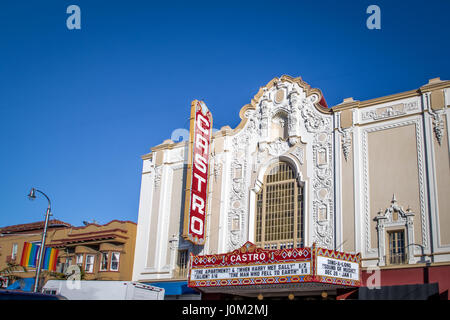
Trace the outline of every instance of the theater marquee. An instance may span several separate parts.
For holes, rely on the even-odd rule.
[[[243,286],[302,283],[319,283],[335,285],[356,287],[360,285],[360,254],[350,254],[327,249],[312,247],[286,249],[266,250],[257,247],[250,242],[246,242],[241,248],[225,254],[198,256],[191,255],[188,286],[201,289],[211,287]]]
[[[194,244],[202,246],[205,242],[206,219],[208,199],[208,183],[209,161],[209,156],[212,128],[212,116],[210,112],[203,101],[194,100],[191,104],[189,151],[186,185],[184,221],[183,237]]]

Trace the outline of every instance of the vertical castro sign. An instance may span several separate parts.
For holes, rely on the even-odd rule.
[[[194,100],[191,104],[189,151],[186,186],[185,204],[183,237],[196,245],[205,245],[206,218],[208,199],[208,186],[209,158],[212,130],[212,116],[210,112],[203,101]]]

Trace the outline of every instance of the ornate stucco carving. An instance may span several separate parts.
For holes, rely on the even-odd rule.
[[[162,168],[161,164],[160,166],[155,166],[154,170],[155,174],[154,179],[154,183],[156,188],[160,187],[161,183]]]
[[[333,246],[334,228],[333,224],[334,208],[332,193],[333,195],[333,176],[332,159],[333,155],[332,148],[332,136],[330,132],[325,131],[314,134],[314,142],[312,147],[313,151],[313,159],[314,173],[312,181],[313,195],[313,220],[315,228],[315,233],[314,241],[319,246],[331,248]]]
[[[442,113],[434,112],[433,111],[432,116],[433,130],[435,134],[437,140],[440,146],[441,144],[441,142],[444,135],[445,127],[444,122],[444,118],[442,117]]]
[[[319,246],[330,248],[334,245],[333,241],[334,237],[334,200],[332,195],[334,191],[333,174],[332,124],[331,117],[320,113],[313,105],[320,99],[315,93],[310,96],[304,98],[300,101],[295,101],[299,110],[306,130],[309,134],[312,145],[313,165],[312,188],[313,201],[312,212],[313,226],[314,230],[311,230],[313,235],[312,240]]]
[[[388,249],[388,247],[385,242],[386,236],[386,228],[395,227],[404,227],[406,231],[406,240],[405,249],[407,253],[408,263],[415,263],[413,246],[415,242],[414,239],[414,225],[413,221],[414,213],[408,208],[406,211],[398,204],[394,193],[390,206],[383,211],[381,209],[374,219],[377,223],[378,241],[378,265],[383,267],[386,263],[386,256]]]
[[[244,127],[233,136],[232,141],[231,179],[228,218],[228,251],[237,248],[246,241],[248,222],[250,174],[262,166],[264,162],[287,153],[294,155],[302,165],[307,161],[306,154],[313,153],[312,162],[309,176],[303,178],[309,178],[311,182],[308,187],[312,198],[312,206],[304,209],[312,220],[311,241],[322,247],[332,248],[334,244],[334,205],[333,201],[334,185],[333,179],[332,116],[323,112],[318,111],[316,105],[320,98],[319,94],[305,84],[292,81],[279,80],[274,82],[274,86],[262,88],[259,98],[253,104],[254,108],[245,111],[244,116],[247,120]],[[281,113],[287,115],[287,125],[288,139],[277,138],[273,141],[269,141],[269,127],[273,117]],[[299,147],[300,136],[303,145]]]
[[[228,243],[228,249],[230,250],[240,246],[244,240],[246,229],[247,216],[246,214],[248,198],[248,192],[246,192],[249,181],[248,163],[250,158],[248,144],[249,146],[250,137],[249,133],[251,133],[253,129],[249,127],[250,121],[248,121],[245,130],[240,134],[236,136],[232,139],[232,147],[231,178],[231,186],[229,202],[229,210],[227,219],[229,232]],[[234,222],[237,220],[241,221],[237,226]]]
[[[348,157],[351,151],[352,140],[351,135],[351,129],[345,129],[342,131],[341,142],[341,146],[343,154],[345,161],[349,160],[348,159]]]
[[[283,154],[287,151],[288,151],[290,147],[288,142],[283,140],[279,138],[273,142],[268,144],[267,147],[269,154],[273,156],[279,156]]]
[[[304,165],[304,148],[300,147],[296,147],[291,151],[291,155],[292,154],[299,160],[300,164]]]
[[[361,121],[366,122],[384,119],[392,118],[408,114],[419,110],[419,105],[417,101],[411,101],[413,102],[403,103],[388,106],[380,107],[367,111],[361,113]]]

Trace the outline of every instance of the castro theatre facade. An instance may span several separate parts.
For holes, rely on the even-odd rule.
[[[168,139],[142,157],[143,166],[133,280],[165,287],[167,298],[238,299],[242,298],[275,299],[348,299],[433,298],[448,299],[450,283],[450,177],[449,149],[450,82],[436,78],[413,90],[365,101],[346,99],[339,105],[328,107],[320,89],[312,88],[300,78],[284,76],[269,81],[240,112],[241,123],[235,128],[224,127],[211,135],[206,156],[208,171],[202,181],[206,187],[204,221],[192,228],[205,236],[200,242],[187,235],[190,195],[189,191],[197,184],[192,183],[192,139],[194,122],[191,112],[191,141],[174,142]]]

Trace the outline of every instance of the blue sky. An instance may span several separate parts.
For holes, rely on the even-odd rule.
[[[432,78],[450,79],[448,15],[450,11],[450,0],[411,1],[163,1],[62,1],[6,1],[0,3],[0,226],[43,220],[46,206],[45,199],[29,202],[25,196],[33,185],[51,197],[53,217],[80,226],[83,220],[95,220],[102,223],[117,219],[137,221],[142,163],[140,156],[169,137],[176,128],[188,128],[190,101],[202,98],[213,113],[215,129],[227,125],[234,127],[239,123],[239,109],[250,101],[259,88],[275,77],[283,75],[300,76],[313,87],[321,88],[330,107],[348,97],[363,100],[418,88]],[[73,3],[81,8],[81,30],[68,30],[66,8]],[[368,30],[366,8],[373,3],[381,8],[381,30]]]

